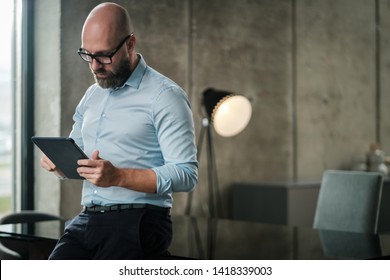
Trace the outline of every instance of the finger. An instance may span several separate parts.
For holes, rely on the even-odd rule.
[[[92,162],[91,160],[87,159],[80,159],[82,160],[78,160],[77,163],[79,166],[90,166],[90,164],[88,163]]]
[[[99,156],[99,150],[95,150],[94,152],[93,150],[92,157],[93,160],[97,160],[101,159]]]
[[[56,168],[56,165],[44,154],[43,154],[41,159],[45,165],[47,165],[49,168],[54,169]]]
[[[93,167],[99,165],[94,161],[98,160],[102,160],[103,159],[99,157],[99,152],[98,150],[94,150],[92,154],[92,158],[90,159],[82,159],[77,161],[77,164],[81,166],[89,166]]]
[[[85,167],[86,166],[77,168],[77,172],[81,175],[86,175],[86,176],[97,173],[95,168]]]
[[[54,171],[56,167],[54,163],[45,155],[43,155],[40,160],[40,166],[49,171]]]

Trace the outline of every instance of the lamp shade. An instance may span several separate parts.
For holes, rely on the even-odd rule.
[[[213,124],[215,130],[220,136],[229,137],[239,134],[249,123],[252,113],[252,109],[250,101],[245,97],[241,95],[236,95],[227,91],[217,90],[210,88],[203,91],[203,105],[205,108],[207,115]]]

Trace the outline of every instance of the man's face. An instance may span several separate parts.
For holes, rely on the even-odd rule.
[[[78,52],[81,58],[89,63],[89,66],[97,84],[103,88],[113,88],[122,86],[130,76],[132,70],[131,67],[131,59],[128,50],[129,45],[133,35],[133,32],[122,40],[116,48],[110,49],[111,44],[108,40],[100,41],[93,37],[87,37],[83,43],[85,43],[86,48],[80,48]],[[97,50],[93,52],[89,50]]]

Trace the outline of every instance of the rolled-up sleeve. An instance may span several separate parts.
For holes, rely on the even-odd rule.
[[[157,193],[182,192],[189,192],[193,190],[196,185],[198,177],[198,170],[197,153],[195,141],[195,133],[193,117],[190,104],[186,95],[179,87],[170,87],[159,94],[153,107],[153,119],[164,162],[162,166],[154,167],[153,169],[157,176]]]

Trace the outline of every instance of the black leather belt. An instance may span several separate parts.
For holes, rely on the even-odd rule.
[[[164,211],[164,212],[169,211],[170,208],[166,208],[149,204],[139,204],[135,203],[137,204],[119,204],[108,206],[92,205],[94,206],[85,206],[84,208],[84,212],[107,212],[118,211],[134,209],[149,209],[153,210]]]

